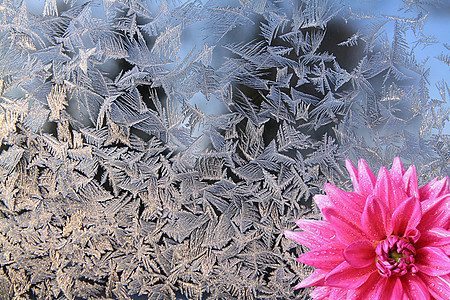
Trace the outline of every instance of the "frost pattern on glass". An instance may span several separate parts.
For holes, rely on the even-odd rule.
[[[294,291],[293,287],[311,271],[296,261],[302,249],[282,235],[285,230],[292,230],[300,217],[321,218],[311,199],[328,182],[348,188],[343,159],[364,157],[370,166],[388,165],[398,155],[406,164],[414,162],[424,182],[449,173],[450,138],[444,131],[449,112],[445,102],[450,91],[445,80],[430,84],[428,63],[415,60],[414,50],[432,43],[442,45],[442,54],[429,58],[450,66],[449,45],[425,35],[423,28],[430,10],[446,6],[445,1],[405,1],[397,16],[376,15],[352,7],[352,2],[326,0],[278,1],[148,1],[136,0],[70,1],[45,0],[39,13],[29,7],[27,1],[3,0],[0,4],[0,270],[0,294],[19,299],[70,299],[105,298],[127,299],[140,294],[152,299],[175,299],[182,296],[193,299],[307,299],[308,290]],[[429,90],[436,87],[442,99],[431,98]],[[416,36],[416,43],[408,43],[407,34]],[[348,36],[336,35],[341,28]],[[208,105],[218,108],[213,112],[207,110]]]

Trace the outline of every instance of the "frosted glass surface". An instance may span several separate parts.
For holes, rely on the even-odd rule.
[[[0,299],[128,299],[308,299],[309,289],[294,290],[294,286],[313,270],[295,260],[305,249],[283,236],[284,230],[294,230],[297,218],[322,218],[311,197],[322,192],[326,181],[348,191],[352,187],[343,161],[364,158],[373,170],[390,164],[399,155],[406,166],[416,164],[421,183],[449,174],[448,80],[450,64],[450,2],[443,0],[338,1],[328,0],[189,1],[99,0],[87,1],[63,0],[0,1],[0,286]]]

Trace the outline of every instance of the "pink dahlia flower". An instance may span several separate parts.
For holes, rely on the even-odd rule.
[[[400,159],[396,158],[390,171],[382,166],[376,178],[364,160],[360,159],[357,170],[348,159],[346,163],[354,188],[354,192],[345,192],[330,184],[325,185],[326,195],[316,195],[314,199],[323,214],[323,220],[297,220],[297,225],[304,231],[300,232],[284,231],[287,237],[310,248],[310,252],[300,255],[298,261],[317,268],[312,274],[296,286],[297,289],[313,286],[319,286],[310,295],[315,299],[393,299],[397,300],[450,299],[450,198],[448,176],[441,180],[435,179],[419,189],[416,170],[412,165],[406,172]]]

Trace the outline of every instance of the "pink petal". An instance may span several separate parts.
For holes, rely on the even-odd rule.
[[[395,157],[390,172],[391,177],[396,184],[402,182],[403,175],[405,172],[404,166],[403,165],[399,157]]]
[[[437,177],[421,188],[419,189],[419,193],[421,201],[423,201],[429,199],[437,198],[449,193],[449,180],[448,176],[447,176],[442,179],[438,181]]]
[[[373,193],[373,190],[375,185],[376,179],[373,173],[367,164],[364,159],[360,159],[358,163],[358,180],[359,184],[360,192],[363,196],[367,196]]]
[[[417,250],[415,257],[415,264],[419,270],[419,271],[431,276],[438,276],[445,275],[450,273],[450,259],[441,249],[433,247],[424,247]]]
[[[366,240],[361,240],[352,243],[344,250],[343,255],[345,259],[352,267],[359,268],[363,268],[375,263],[375,248],[373,244]]]
[[[334,300],[342,299],[346,299],[348,294],[348,290],[339,288],[332,288],[330,294],[329,298],[324,298],[327,300],[336,299]]]
[[[396,276],[391,276],[393,277],[384,278],[381,280],[381,284],[376,288],[378,288],[377,293],[377,299],[382,300],[391,300],[402,299],[403,295],[403,290],[401,280]]]
[[[335,300],[346,299],[347,292],[348,291],[343,289],[324,286],[325,287],[319,287],[313,290],[310,294],[311,297],[315,300]]]
[[[389,209],[385,203],[376,197],[372,196],[368,196],[362,217],[361,221],[362,227],[372,241],[378,241],[382,240],[388,236],[392,233],[392,221]]]
[[[329,222],[325,221],[302,219],[300,219],[295,222],[300,228],[304,230],[303,232],[299,232],[285,231],[286,237],[297,242],[297,243],[302,244],[311,249],[314,249],[322,246],[336,239],[336,234],[333,228]]]
[[[330,286],[344,288],[355,289],[364,284],[372,273],[376,271],[375,263],[369,266],[364,268],[355,268],[350,265],[345,261],[335,268],[327,275],[325,279],[325,283]]]
[[[450,194],[449,194],[436,198],[430,199],[422,202],[423,213],[421,222],[417,229],[424,231],[436,227],[448,228],[450,221]]]
[[[339,242],[333,242],[326,245],[303,254],[296,260],[303,263],[320,269],[327,270],[332,270],[341,263],[342,263],[344,259],[342,254],[344,249],[343,245]]]
[[[393,212],[404,199],[407,198],[405,193],[402,188],[398,184],[394,184],[394,182],[389,173],[385,167],[381,167],[378,175],[374,190],[374,195],[377,195],[390,209],[390,213]]]
[[[355,221],[347,219],[346,217],[342,215],[342,212],[332,208],[326,208],[321,212],[326,219],[332,225],[335,230],[337,238],[343,243],[347,245],[355,241],[360,240],[367,239],[366,235],[361,228]]]
[[[421,238],[419,240],[416,244],[416,248],[429,247],[434,247],[439,248],[444,251],[445,255],[450,255],[450,231],[442,228],[434,228],[427,231],[422,232]]]
[[[427,287],[423,281],[417,276],[409,274],[407,274],[401,277],[400,278],[400,279],[402,283],[404,293],[410,298],[408,299],[414,299],[429,300],[430,298],[430,294]]]
[[[419,223],[421,219],[422,214],[420,202],[419,202],[418,198],[410,197],[402,202],[396,209],[393,213],[392,219],[393,227],[393,233],[402,237],[408,229],[415,228]]]
[[[318,220],[304,219],[299,219],[295,221],[295,222],[298,227],[315,235],[325,237],[326,239],[331,241],[332,238],[335,237],[335,233],[333,228],[329,222],[325,221]]]
[[[329,183],[325,183],[324,189],[327,195],[337,208],[347,210],[345,211],[350,211],[362,213],[364,206],[365,198],[360,195],[356,193],[343,191]]]
[[[377,273],[379,272],[373,272],[367,280],[366,282],[356,289],[352,290],[349,290],[349,294],[346,299],[349,300],[377,300],[379,299],[376,294],[377,294],[377,289],[380,284],[381,281],[382,283],[382,277]],[[342,298],[340,299],[344,299],[346,298]]]
[[[438,182],[439,178],[438,180],[439,177],[436,177],[430,181],[424,186],[420,188],[419,189],[419,193],[421,200],[422,201],[428,199],[430,195],[432,192],[436,192],[436,190],[434,187],[434,185]]]
[[[419,275],[422,280],[426,285],[427,286],[430,293],[436,300],[446,300],[450,299],[450,277],[449,275],[439,276],[433,277],[435,276],[429,276],[425,274],[421,273],[423,274],[419,274]]]
[[[420,198],[419,195],[418,181],[417,176],[416,167],[413,165],[411,165],[406,172],[403,177],[403,184],[404,190],[409,197],[415,197],[418,199]]]
[[[324,282],[325,277],[328,273],[329,272],[320,269],[316,269],[313,273],[306,278],[294,287],[294,289],[298,289],[303,288],[314,286],[319,286],[324,285],[325,281]]]
[[[286,230],[285,229],[284,234],[288,239],[289,239],[307,247],[311,249],[314,249],[319,247],[323,245],[321,242],[317,243],[316,239],[312,235],[307,232],[297,232]]]
[[[354,190],[356,193],[360,193],[360,189],[358,179],[358,172],[357,170],[351,162],[350,160],[346,159],[346,167],[349,173],[354,189]]]
[[[318,194],[313,197],[314,202],[317,204],[318,208],[322,211],[326,208],[332,208],[334,207],[334,203],[331,201],[327,195]]]
[[[314,289],[310,294],[310,295],[313,299],[318,300],[330,299],[329,296],[330,296],[330,292],[332,288],[324,286],[325,287],[319,287]]]
[[[326,208],[334,208],[340,211],[343,216],[348,219],[352,219],[356,220],[361,218],[361,212],[357,212],[358,207],[355,206],[345,205],[350,203],[348,198],[340,193],[338,189],[330,184],[325,184],[325,191],[327,192],[327,195],[315,195],[313,198],[320,210],[322,211]],[[363,202],[366,200],[359,195],[360,194],[352,193],[362,198],[361,201]],[[328,192],[330,192],[332,196],[329,195]],[[340,191],[344,194],[346,192]]]
[[[313,250],[314,249],[321,247],[329,243],[330,241],[322,236],[318,236],[305,231],[303,232],[297,232],[286,230],[285,229],[284,233],[286,237],[292,240]]]
[[[421,235],[420,231],[416,228],[411,228],[407,230],[404,236],[404,238],[405,238],[412,243],[416,243],[419,239],[421,236]],[[418,248],[417,246],[416,248]]]

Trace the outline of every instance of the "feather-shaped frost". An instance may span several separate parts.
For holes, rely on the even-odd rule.
[[[349,188],[343,169],[344,158],[364,157],[373,166],[385,164],[397,156],[415,164],[419,174],[443,191],[448,183],[432,179],[449,172],[449,139],[446,134],[448,89],[445,81],[434,85],[431,75],[439,72],[429,69],[431,60],[448,64],[448,47],[427,35],[425,21],[435,13],[426,4],[413,1],[394,14],[366,15],[356,10],[351,2],[325,0],[279,1],[153,1],[133,0],[75,1],[45,0],[39,8],[29,1],[4,0],[0,7],[0,294],[8,298],[133,299],[139,295],[153,299],[306,299],[308,290],[294,291],[294,283],[307,276],[308,270],[294,259],[303,251],[283,236],[284,230],[292,230],[296,219],[320,217],[317,206],[311,206],[311,198],[322,191],[326,181]],[[431,43],[445,47],[426,62],[414,54]]]

